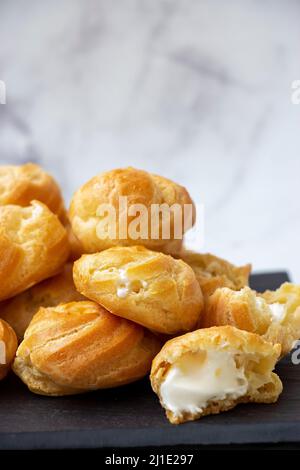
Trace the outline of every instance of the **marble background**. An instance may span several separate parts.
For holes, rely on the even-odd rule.
[[[62,185],[67,201],[75,189],[97,172],[115,167],[132,165],[165,175],[187,186],[195,199],[205,205],[205,243],[201,240],[194,241],[194,246],[223,256],[237,263],[252,261],[255,270],[288,269],[295,280],[300,281],[300,135],[299,128],[300,106],[291,104],[291,82],[300,78],[300,1],[292,0],[130,0],[19,0],[0,0],[0,79],[7,83],[7,105],[0,105],[0,163],[39,162],[55,175]]]

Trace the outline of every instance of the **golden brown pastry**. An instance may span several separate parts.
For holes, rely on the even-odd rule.
[[[59,187],[54,178],[47,173],[38,165],[32,163],[28,163],[20,166],[11,165],[5,166],[0,166],[0,205],[5,205],[10,204],[24,206],[28,206],[32,200],[37,200],[47,205],[49,209],[59,217],[63,224],[66,222],[66,212],[61,192]]]
[[[76,288],[85,296],[97,302],[116,315],[129,319],[159,333],[174,334],[191,330],[196,324],[203,309],[203,300],[201,291],[192,269],[181,260],[176,260],[170,256],[139,247],[117,247],[90,255],[84,255],[74,263],[73,277]]]
[[[99,389],[117,387],[138,380],[147,374],[151,367],[151,361],[160,349],[160,342],[154,335],[136,324],[112,315],[96,303],[88,301],[66,303],[52,308],[41,308],[33,318],[25,334],[25,338],[17,350],[17,354],[13,367],[14,371],[29,388],[33,392],[38,394],[55,396],[73,394]]]
[[[85,184],[74,194],[71,204],[69,214],[74,233],[82,244],[85,253],[94,253],[115,246],[123,246],[142,245],[155,250],[170,253],[179,252],[183,238],[177,239],[174,234],[174,214],[171,212],[170,235],[162,233],[162,218],[159,218],[152,231],[151,226],[151,206],[164,204],[170,207],[177,204],[184,214],[184,205],[190,205],[192,224],[195,220],[195,210],[192,199],[185,188],[165,178],[132,168],[123,169],[117,169],[97,175]],[[120,234],[119,225],[120,215],[119,206],[121,197],[128,197],[128,208],[134,204],[142,204],[147,208],[148,222],[148,237],[133,239],[129,232],[130,224],[138,215],[131,215],[124,208],[124,214],[128,216],[128,225],[126,230],[126,224],[124,234]],[[107,214],[99,214],[98,209],[101,204],[109,205],[116,210],[117,219],[115,235],[112,230],[113,223],[106,224],[102,222],[108,219]],[[183,217],[179,217],[180,225],[183,229]],[[157,239],[150,235],[155,233],[154,228],[157,229]],[[173,244],[174,238],[177,243]]]
[[[47,279],[14,297],[8,300],[0,306],[0,317],[7,321],[13,328],[20,342],[23,338],[25,331],[33,317],[40,307],[50,307],[55,306],[61,303],[65,303],[75,301],[86,300],[76,289],[73,280],[72,270],[73,265],[70,263],[65,265],[63,271],[59,274],[51,278]]]
[[[201,325],[204,327],[226,325],[231,325],[244,330],[263,335],[265,339],[274,343],[280,343],[282,347],[282,355],[286,354],[292,349],[294,341],[300,338],[300,286],[289,283],[284,283],[277,291],[268,291],[263,294],[258,294],[247,286],[238,292],[226,288],[218,289],[210,298],[204,314],[201,320]]]
[[[180,254],[180,258],[190,265],[194,271],[205,298],[211,295],[218,287],[227,287],[235,290],[239,290],[244,286],[248,285],[250,272],[251,272],[251,265],[249,264],[239,267],[235,266],[227,261],[211,254],[202,254],[189,251],[184,251]]]
[[[12,363],[14,359],[18,344],[16,335],[14,331],[9,324],[4,321],[5,320],[0,319],[0,381],[6,376],[10,369]]]
[[[281,345],[273,345],[257,335],[228,326],[197,330],[173,339],[167,342],[153,361],[150,379],[153,390],[159,397],[161,404],[165,409],[168,418],[173,425],[197,419],[210,414],[216,414],[230,409],[241,403],[255,402],[260,403],[275,403],[282,390],[282,384],[278,376],[272,371],[280,354]]]
[[[19,293],[39,282],[58,273],[62,268],[69,255],[69,245],[66,231],[56,216],[44,204],[33,200],[30,206],[24,207],[13,205],[0,206],[0,300],[6,299]]]
[[[70,262],[73,262],[80,258],[84,252],[83,246],[75,235],[69,222],[66,226],[70,248],[70,252],[69,259]]]

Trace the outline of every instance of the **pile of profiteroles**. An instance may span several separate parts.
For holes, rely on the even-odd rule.
[[[275,403],[282,390],[281,380],[273,371],[277,361],[291,350],[294,341],[300,337],[300,286],[285,282],[278,290],[258,293],[247,287],[251,266],[238,267],[213,255],[186,251],[173,232],[167,241],[162,235],[162,227],[157,227],[158,238],[137,239],[128,236],[100,237],[97,228],[103,221],[103,213],[98,210],[100,204],[113,206],[119,216],[118,198],[126,196],[131,204],[143,204],[150,212],[152,204],[191,205],[195,209],[189,194],[183,187],[165,178],[132,168],[118,169],[97,175],[81,187],[74,195],[67,213],[59,187],[55,180],[38,166],[30,163],[22,166],[0,166],[0,354],[0,380],[12,369],[33,393],[58,396],[116,387],[136,381],[150,373],[151,384],[171,423],[180,423],[230,409],[242,402]],[[160,217],[155,223],[163,223]]]

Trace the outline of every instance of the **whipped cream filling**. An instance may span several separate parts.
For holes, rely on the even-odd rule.
[[[148,285],[147,281],[142,280],[134,281],[129,279],[127,275],[127,273],[125,269],[119,269],[119,277],[117,287],[117,296],[120,298],[124,298],[131,292],[135,292],[136,287],[138,292],[140,288],[146,289]]]
[[[32,217],[35,218],[41,215],[43,211],[42,207],[40,205],[36,204],[34,204],[31,212],[32,213]]]
[[[259,297],[256,297],[255,300],[256,307],[258,310],[262,310],[266,303],[265,300]]]
[[[186,353],[175,363],[171,366],[160,388],[161,398],[164,406],[175,414],[179,416],[185,412],[188,412],[193,414],[201,412],[207,407],[210,402],[224,400],[228,398],[235,399],[246,394],[248,388],[248,384],[243,367],[237,367],[234,357],[234,353],[226,351],[200,351],[196,353]]]
[[[278,303],[268,304],[272,318],[273,321],[280,322],[284,319],[286,308],[285,304]]]
[[[130,281],[127,276],[126,270],[124,269],[119,269],[119,276],[117,290],[117,296],[120,298],[124,298],[128,295],[130,287]]]

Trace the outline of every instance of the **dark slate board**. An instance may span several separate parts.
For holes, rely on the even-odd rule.
[[[209,416],[197,422],[174,426],[168,423],[156,397],[151,390],[148,379],[119,389],[100,391],[78,396],[57,398],[50,398],[33,395],[12,373],[0,386],[0,449],[38,449],[131,447],[191,445],[266,443],[300,442],[300,387],[299,366],[294,365],[288,357],[278,365],[277,370],[284,383],[284,392],[276,405],[240,405],[235,409],[217,416]],[[252,276],[251,285],[258,290],[276,287],[288,279],[287,273],[271,273]]]

